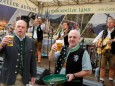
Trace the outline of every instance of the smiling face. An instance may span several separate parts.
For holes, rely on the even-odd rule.
[[[20,20],[16,22],[15,31],[16,35],[20,37],[21,38],[23,38],[24,37],[27,30],[27,23],[25,21],[21,20]]]
[[[115,20],[111,18],[109,20],[108,18],[107,25],[110,30],[114,28],[115,26]]]
[[[69,47],[72,48],[74,47],[79,43],[80,39],[80,35],[78,31],[76,30],[71,30],[68,35],[68,37]]]

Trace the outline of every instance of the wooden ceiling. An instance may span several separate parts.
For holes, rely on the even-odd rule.
[[[71,5],[75,5],[88,4],[97,4],[102,3],[115,2],[115,0],[28,0],[30,1],[36,5],[39,6],[39,5],[43,5],[43,7],[56,6],[60,6]]]

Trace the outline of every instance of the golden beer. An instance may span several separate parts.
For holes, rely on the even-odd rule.
[[[7,43],[7,46],[13,46],[13,41],[14,37],[11,35],[6,36],[8,37],[10,41],[8,45]]]
[[[63,41],[61,40],[56,40],[57,47],[57,51],[61,51],[63,45]]]

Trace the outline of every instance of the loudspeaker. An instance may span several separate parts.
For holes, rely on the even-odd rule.
[[[22,17],[21,15],[21,20],[23,20],[27,23],[27,27],[29,27],[29,23],[30,19],[28,16],[23,15]]]
[[[49,70],[42,67],[37,67],[37,71],[36,84],[40,85],[44,85],[45,83],[43,81],[43,77],[48,76],[46,75],[50,75],[50,71]]]

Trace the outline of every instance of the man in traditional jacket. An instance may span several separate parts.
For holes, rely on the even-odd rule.
[[[11,43],[11,41],[8,36],[5,36],[0,44],[0,52],[4,52],[4,58],[3,58],[4,60],[2,69],[1,78],[0,76],[1,80],[1,84],[0,86],[26,86],[26,84],[29,84],[30,77],[31,79],[31,84],[34,84],[36,79],[35,76],[36,78],[36,63],[35,48],[33,39],[30,38],[25,35],[27,28],[27,24],[26,22],[22,20],[18,20],[16,23],[15,30],[15,35],[13,37],[13,45],[9,46],[9,43]]]

